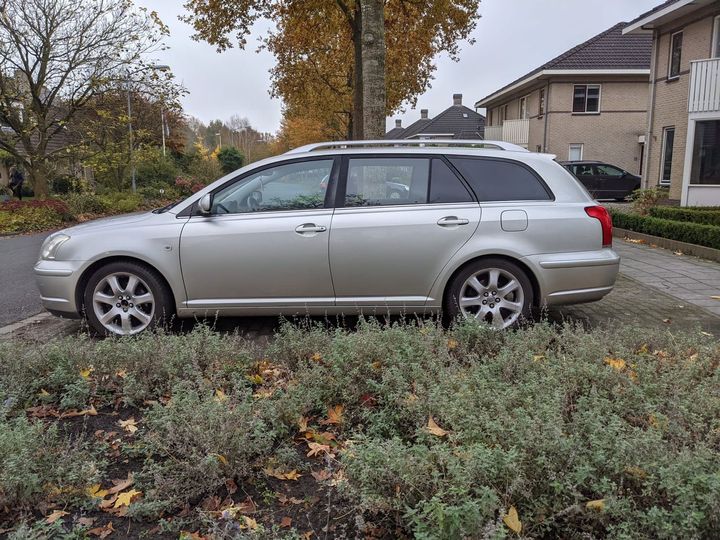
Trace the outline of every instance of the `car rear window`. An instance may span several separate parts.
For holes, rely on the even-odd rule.
[[[500,159],[460,157],[452,157],[448,156],[451,162],[458,170],[468,183],[479,201],[512,201],[551,200],[552,196],[538,176],[527,167],[519,163]]]

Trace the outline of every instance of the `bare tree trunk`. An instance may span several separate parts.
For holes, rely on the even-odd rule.
[[[363,112],[362,117],[363,139],[382,139],[385,133],[386,95],[385,72],[385,55],[384,0],[361,0],[362,56],[362,96]]]
[[[48,172],[47,168],[44,163],[33,162],[29,168],[28,172],[30,177],[30,182],[36,198],[47,198],[49,195]]]
[[[353,34],[354,55],[353,78],[353,104],[352,127],[352,140],[363,140],[363,77],[362,54],[362,17],[361,10],[358,5],[355,12]]]

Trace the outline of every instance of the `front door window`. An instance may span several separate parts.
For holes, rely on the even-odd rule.
[[[720,184],[720,120],[713,120],[709,121],[698,121],[695,125],[695,133],[693,150],[692,166],[690,180],[690,184]]]

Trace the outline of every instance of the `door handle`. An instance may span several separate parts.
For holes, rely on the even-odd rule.
[[[295,228],[295,232],[299,234],[303,234],[324,232],[328,229],[324,226],[319,226],[313,223],[307,223],[299,226]]]
[[[448,216],[440,219],[437,223],[440,226],[446,227],[453,226],[465,225],[469,224],[469,220],[465,218],[459,218],[455,216]]]

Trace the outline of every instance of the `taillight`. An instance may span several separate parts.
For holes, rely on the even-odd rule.
[[[612,247],[612,219],[607,209],[602,206],[591,206],[585,208],[587,215],[600,221],[602,232],[602,247]]]

